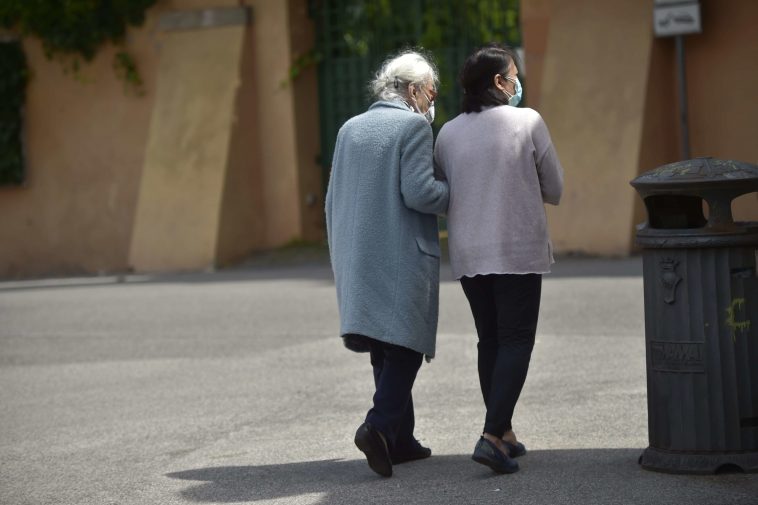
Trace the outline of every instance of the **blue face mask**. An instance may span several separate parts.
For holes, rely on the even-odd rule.
[[[512,95],[506,91],[505,92],[508,97],[508,105],[516,107],[520,103],[522,96],[522,87],[520,82],[517,77],[505,77],[505,79],[510,81],[514,84],[514,88],[515,94]]]

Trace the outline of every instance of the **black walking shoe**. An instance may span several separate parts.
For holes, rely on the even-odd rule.
[[[357,430],[354,441],[356,446],[365,454],[369,467],[378,474],[385,477],[392,477],[392,464],[386,442],[380,432],[370,424],[364,422]]]
[[[430,457],[432,452],[429,448],[423,446],[413,437],[411,442],[395,448],[390,454],[392,464],[398,464]]]
[[[525,455],[527,451],[525,447],[522,443],[518,442],[514,444],[510,442],[504,440],[503,442],[508,450],[509,457],[513,458],[518,457]]]
[[[516,473],[519,469],[519,465],[515,460],[506,455],[493,443],[481,436],[476,445],[472,458],[475,461],[489,467],[495,472],[501,474]]]

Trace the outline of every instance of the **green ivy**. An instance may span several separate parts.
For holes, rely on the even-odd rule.
[[[21,113],[25,97],[25,90],[28,74],[25,56],[19,42],[2,42],[0,46],[0,185],[22,184],[24,177],[24,163],[22,137],[22,117]]]
[[[47,58],[56,58],[63,62],[66,69],[76,73],[80,67],[80,60],[91,61],[102,46],[108,43],[122,46],[128,26],[139,26],[144,22],[145,11],[158,0],[0,0],[0,28],[22,36],[32,36],[40,38]],[[29,73],[21,44],[17,42],[0,43],[0,185],[21,184],[24,178],[24,165],[22,135],[22,112],[25,99],[25,89]],[[142,81],[133,57],[122,48],[115,53],[113,64],[114,71],[127,88],[142,94]]]
[[[123,44],[128,26],[140,26],[144,21],[146,10],[158,0],[0,0],[0,27],[17,31],[23,36],[30,35],[37,37],[42,41],[43,47],[48,58],[59,57],[66,63],[66,68],[75,72],[79,69],[81,59],[91,61],[99,49],[106,43]],[[114,70],[129,85],[140,91],[141,83],[133,58],[124,51],[119,51],[114,58]]]

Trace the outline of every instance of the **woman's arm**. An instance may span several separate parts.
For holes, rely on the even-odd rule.
[[[533,139],[535,147],[535,157],[536,167],[540,184],[543,202],[554,205],[558,205],[562,194],[563,186],[563,170],[552,142],[546,124],[537,112],[537,119],[535,122],[533,130]]]
[[[430,214],[443,214],[447,211],[449,196],[449,189],[446,181],[435,178],[433,164],[433,154],[432,149],[433,137],[431,128],[423,117],[419,116],[411,119],[403,135],[405,139],[400,158],[400,189],[404,204],[408,207],[417,211]]]

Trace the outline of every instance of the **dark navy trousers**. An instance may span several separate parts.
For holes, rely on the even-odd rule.
[[[478,336],[478,368],[480,385],[486,409],[484,432],[499,437],[512,428],[512,416],[526,378],[534,344],[540,303],[542,275],[538,274],[493,274],[462,277],[460,281],[471,308]]]
[[[412,442],[415,420],[411,390],[423,359],[423,354],[404,347],[378,341],[374,339],[366,339],[370,347],[370,355],[376,389],[373,399],[373,406],[367,414],[366,421],[382,432],[388,443],[390,451],[402,448]]]

